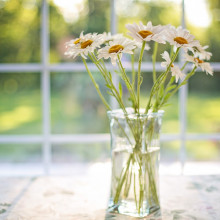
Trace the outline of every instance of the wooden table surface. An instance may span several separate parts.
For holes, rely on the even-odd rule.
[[[0,177],[0,220],[111,220],[126,220],[135,219],[127,216],[106,214],[105,210],[107,205],[110,186],[110,177],[109,172],[96,172],[95,169],[89,175],[75,176],[60,176],[20,177]],[[144,219],[183,220],[220,220],[220,176],[160,176],[160,185],[161,213],[155,213],[155,215]]]

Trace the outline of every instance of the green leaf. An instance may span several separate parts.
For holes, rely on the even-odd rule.
[[[111,72],[108,72],[108,74],[110,78],[111,79],[112,79],[112,75]]]
[[[114,97],[114,95],[111,91],[107,91],[107,95],[108,94]]]
[[[140,76],[140,86],[142,84],[143,80],[143,76]]]
[[[164,92],[164,88],[163,84],[160,88],[159,92],[159,96],[162,97],[163,97]]]
[[[169,84],[172,84],[174,82],[175,78],[175,76],[172,76],[170,80]]]
[[[183,81],[181,86],[187,84],[189,82],[187,81],[184,82]]]
[[[122,99],[123,92],[122,85],[120,81],[119,82],[119,94]]]
[[[124,84],[125,83],[128,90],[129,90],[129,83],[128,82],[124,80]]]
[[[166,90],[167,92],[177,87],[175,86],[177,85],[173,85],[169,86]]]
[[[108,84],[106,84],[106,86],[107,88],[112,89],[112,86]]]
[[[168,103],[163,105],[165,107],[173,105],[169,103]]]

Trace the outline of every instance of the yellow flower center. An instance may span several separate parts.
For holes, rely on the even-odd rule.
[[[94,42],[92,40],[88,40],[86,41],[81,43],[81,49],[84,49],[92,44]]]
[[[109,53],[117,53],[119,51],[124,49],[125,48],[121,45],[115,45],[111,47],[110,46]]]
[[[139,31],[138,34],[141,35],[141,36],[144,40],[147,36],[154,34],[150,31],[146,30],[141,30],[143,31]]]
[[[199,63],[204,63],[204,61],[199,59],[200,58],[194,58],[195,61]]]
[[[80,42],[80,38],[78,39],[73,42],[74,44],[78,44]]]
[[[175,41],[180,44],[182,45],[183,44],[188,44],[188,42],[185,38],[181,37],[177,37],[173,39],[175,40],[173,41]]]

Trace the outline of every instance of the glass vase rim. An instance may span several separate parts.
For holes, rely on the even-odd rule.
[[[127,114],[125,114],[121,108],[116,109],[107,111],[107,114],[109,118],[115,117],[120,118],[125,118],[127,115],[130,119],[130,117],[136,119],[134,118],[139,118],[139,117],[143,118],[154,117],[162,117],[164,113],[164,110],[159,110],[156,112],[148,111],[148,113],[145,113],[145,109],[141,108],[140,111],[140,113],[135,113],[133,108],[129,107],[130,108],[126,108]]]

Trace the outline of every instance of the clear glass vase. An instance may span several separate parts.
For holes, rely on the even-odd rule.
[[[161,126],[163,111],[159,111],[158,113],[152,113],[144,114],[142,109],[139,114],[135,114],[131,108],[126,108],[128,114],[124,114],[121,109],[114,110],[108,112],[110,123],[112,161],[111,192],[107,211],[111,213],[118,213],[136,217],[142,217],[147,216],[160,208],[158,179],[159,159],[159,152],[160,148],[159,143],[159,135]]]

